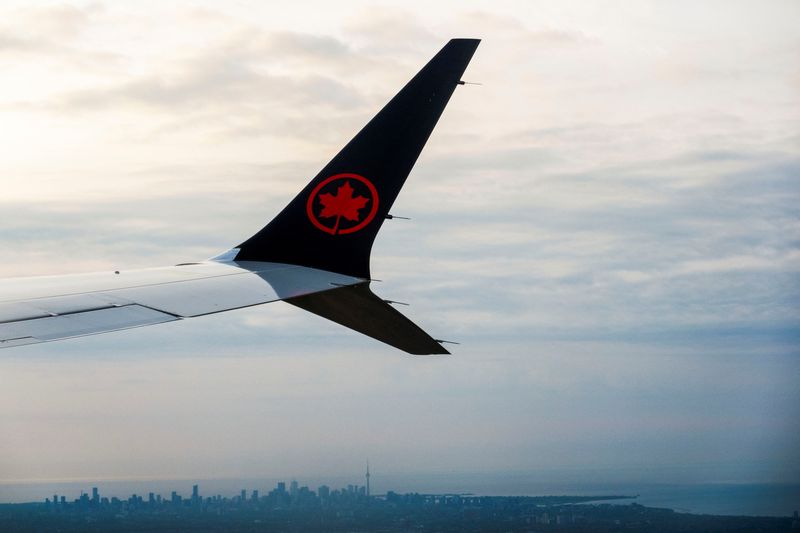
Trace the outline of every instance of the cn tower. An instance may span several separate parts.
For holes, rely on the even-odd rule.
[[[366,468],[366,472],[365,476],[366,480],[366,495],[369,499],[370,495],[370,476],[369,465],[369,461],[367,461]]]

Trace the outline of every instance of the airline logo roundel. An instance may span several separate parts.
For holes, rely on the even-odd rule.
[[[308,217],[314,226],[323,231],[332,235],[341,235],[354,233],[366,227],[373,219],[377,213],[379,200],[376,188],[370,181],[361,175],[349,173],[343,173],[331,176],[319,183],[312,191],[308,198],[306,207]]]

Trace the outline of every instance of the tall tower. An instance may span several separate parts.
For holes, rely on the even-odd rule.
[[[366,468],[366,472],[365,476],[366,480],[366,495],[368,499],[370,496],[370,476],[369,465],[369,461],[367,460]]]

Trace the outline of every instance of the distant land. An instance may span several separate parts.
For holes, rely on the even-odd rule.
[[[74,499],[55,493],[38,502],[0,505],[0,531],[11,532],[220,531],[271,531],[312,532],[379,531],[383,532],[430,531],[452,532],[541,531],[601,532],[606,531],[729,531],[733,530],[784,531],[800,529],[797,512],[791,517],[762,517],[698,515],[634,504],[616,505],[601,502],[634,499],[629,495],[480,496],[459,494],[386,493],[372,496],[369,486],[350,485],[337,490],[321,484],[315,491],[292,480],[289,485],[282,481],[264,495],[256,489],[243,489],[236,495],[204,495],[196,483],[187,496],[172,490],[167,496],[150,491],[145,494],[133,494],[124,499],[104,496],[96,486]]]
[[[536,472],[525,472],[482,474],[454,473],[449,472],[414,474],[381,474],[372,476],[372,494],[385,493],[391,490],[400,493],[453,494],[467,494],[493,496],[534,496],[546,494],[565,494],[583,496],[616,494],[639,496],[634,500],[615,500],[620,504],[637,503],[648,507],[667,508],[684,513],[741,516],[766,516],[785,517],[800,509],[800,483],[695,483],[603,482],[601,477],[590,471],[583,476],[572,473],[573,478],[559,482],[557,476]],[[264,495],[282,480],[277,477],[256,478],[130,480],[24,482],[0,482],[0,503],[44,502],[44,498],[57,493],[71,501],[95,486],[105,495],[125,498],[134,493],[146,496],[150,491],[169,495],[173,490],[187,495],[194,484],[199,483],[207,494],[238,495],[243,488],[260,489]],[[341,487],[351,484],[365,484],[364,474],[352,476],[298,477],[298,483],[315,488],[324,484]]]

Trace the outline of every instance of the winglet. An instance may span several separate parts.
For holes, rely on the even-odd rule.
[[[371,292],[368,282],[288,299],[284,301],[412,354],[420,355],[450,354],[439,341],[434,339],[385,301]]]
[[[427,64],[318,174],[269,224],[239,246],[235,261],[266,261],[301,265],[366,279],[370,279],[370,253],[376,235],[466,68],[480,41],[476,39],[452,39]]]

